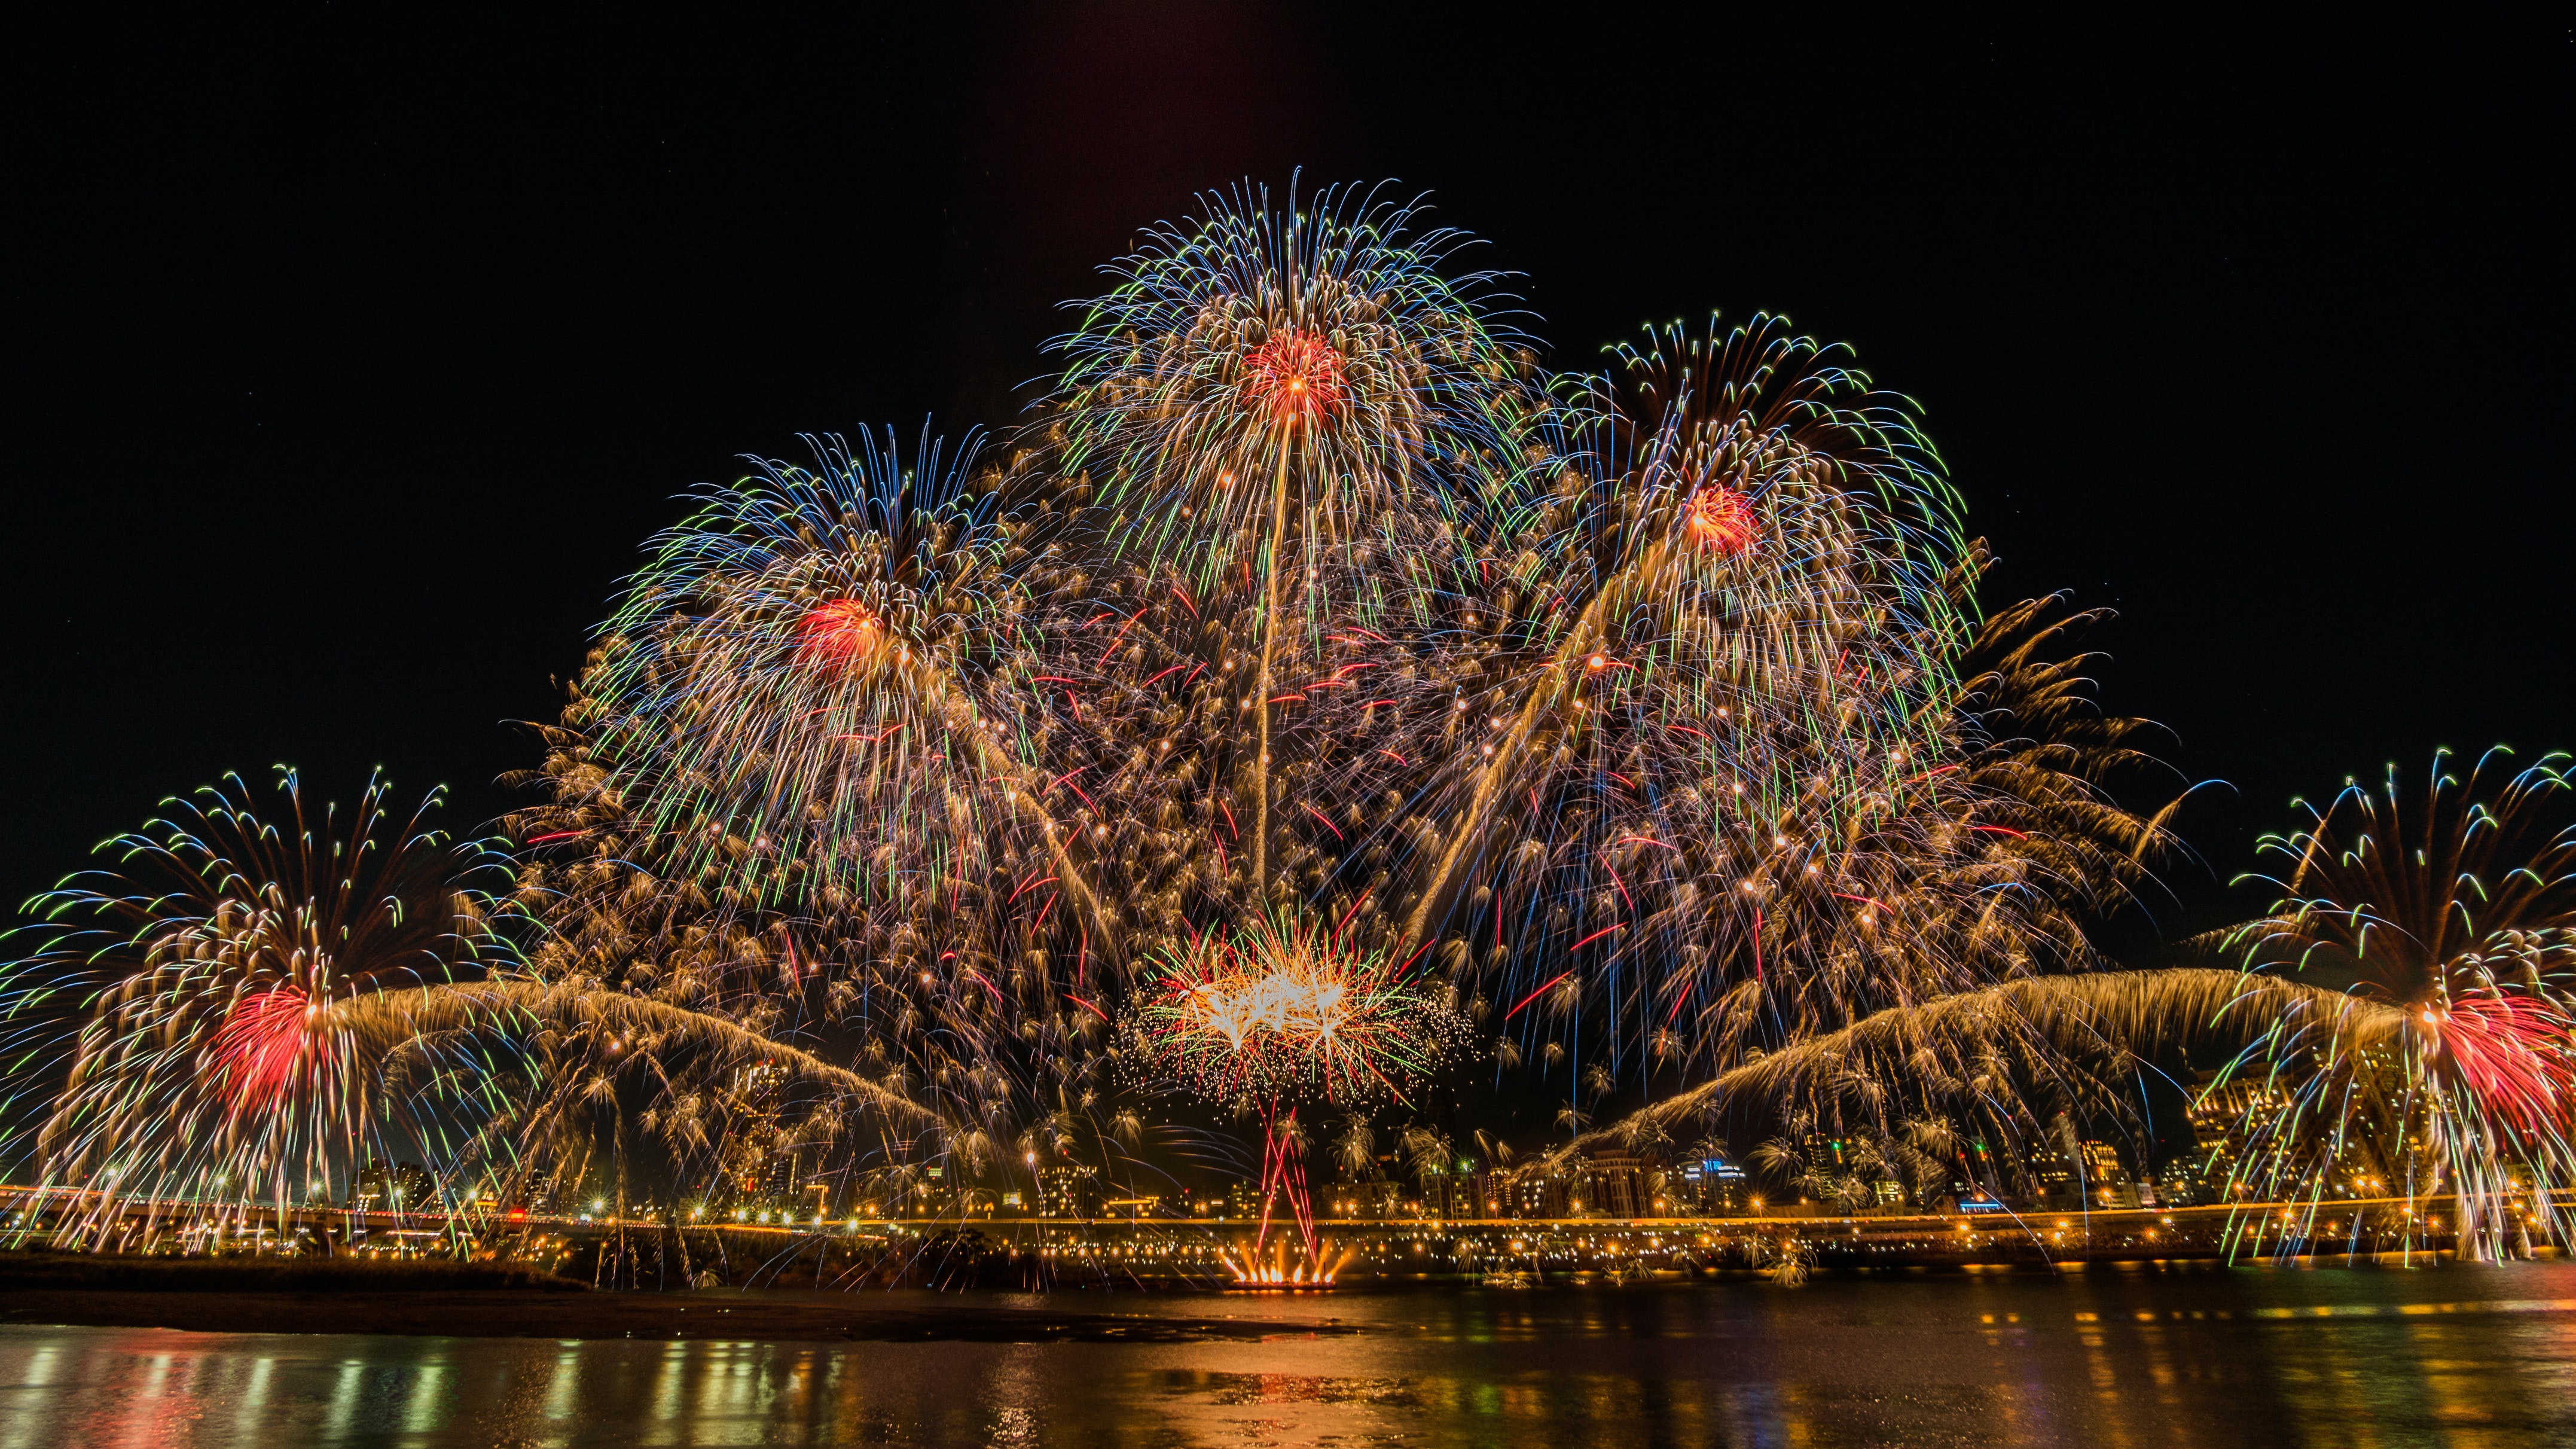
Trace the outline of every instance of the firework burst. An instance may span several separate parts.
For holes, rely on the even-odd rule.
[[[250,1104],[350,1091],[350,1041],[490,1039],[498,1022],[537,1021],[522,1135],[629,1111],[689,1169],[739,1173],[752,1138],[853,1173],[911,1174],[943,1155],[959,1180],[1137,1140],[1114,1094],[1151,1083],[1261,1110],[1273,1197],[1300,1172],[1294,1104],[1377,1101],[1444,1061],[1474,1020],[1497,1033],[1499,1070],[1529,1058],[1572,1081],[1725,1082],[1755,1059],[2035,973],[2096,967],[2080,919],[2136,883],[2163,832],[2101,795],[2124,726],[2083,713],[2076,666],[2041,650],[2062,626],[2021,610],[1973,628],[1981,562],[1914,406],[1779,319],[1654,332],[1598,377],[1549,378],[1505,319],[1494,275],[1454,268],[1470,239],[1364,190],[1273,200],[1247,188],[1148,235],[1058,345],[1064,371],[999,464],[967,448],[819,439],[810,465],[762,462],[653,542],[527,778],[546,798],[511,817],[532,979],[367,991],[285,968],[246,978],[191,1033],[209,1123],[265,1120]],[[2451,1059],[2495,1101],[2529,1101],[2550,1083],[2521,1048],[2555,1028],[2534,1008],[2455,1007]],[[809,1096],[751,1087],[742,1063],[767,1043]],[[66,1107],[63,1142],[97,1140],[102,1108]]]
[[[1336,932],[1315,922],[1273,919],[1241,932],[1205,940],[1139,981],[1126,1016],[1127,1062],[1140,1083],[1170,1083],[1212,1102],[1240,1105],[1260,1115],[1264,1124],[1263,1213],[1255,1239],[1236,1265],[1238,1277],[1254,1282],[1329,1283],[1332,1269],[1321,1260],[1293,1117],[1296,1103],[1318,1100],[1348,1109],[1385,1097],[1403,1098],[1405,1085],[1432,1072],[1465,1035],[1465,1021],[1384,953],[1345,946]],[[1283,1269],[1265,1250],[1273,1211],[1284,1205],[1294,1217],[1305,1250],[1302,1262]]]
[[[288,1206],[347,1179],[360,1152],[433,1140],[491,1107],[492,1064],[421,1040],[370,1054],[329,1013],[352,998],[478,979],[513,958],[499,927],[509,914],[485,889],[506,877],[506,859],[482,844],[455,845],[422,826],[436,792],[405,822],[391,813],[387,782],[372,779],[354,811],[310,813],[295,775],[281,771],[282,815],[263,822],[238,777],[168,804],[169,814],[101,846],[115,866],[74,877],[36,902],[42,948],[7,969],[5,1001],[16,1045],[33,1060],[19,1072],[54,1089],[34,1142],[44,1182],[89,1190],[79,1219],[112,1234],[135,1203],[155,1212],[176,1199],[219,1197]]]
[[[2352,785],[2312,815],[2307,828],[2260,843],[2288,868],[2272,911],[2225,934],[2247,973],[2289,978],[2375,1007],[2372,1032],[2322,1031],[2288,1021],[2263,1034],[2227,1075],[2256,1076],[2287,1091],[2289,1110],[2249,1123],[2249,1142],[2234,1172],[2269,1196],[2319,1200],[2367,1179],[2416,1196],[2453,1195],[2462,1252],[2488,1258],[2524,1238],[2534,1220],[2561,1235],[2569,1226],[2550,1188],[2576,1179],[2576,1039],[2570,1032],[2576,973],[2576,827],[2550,828],[2553,811],[2563,814],[2567,757],[2555,754],[2517,771],[2499,748],[2461,775],[2439,754],[2421,788],[2405,788],[2393,766],[2379,794]]]

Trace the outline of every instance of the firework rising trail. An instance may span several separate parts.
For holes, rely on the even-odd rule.
[[[372,778],[353,811],[310,813],[294,773],[280,771],[281,813],[264,822],[238,777],[165,804],[167,815],[99,847],[114,865],[75,876],[32,904],[40,947],[1,976],[17,1084],[52,1093],[32,1140],[44,1183],[91,1192],[79,1220],[103,1241],[118,1230],[128,1205],[214,1198],[288,1207],[347,1179],[362,1152],[391,1157],[386,1142],[433,1143],[495,1109],[496,1065],[477,1054],[418,1040],[369,1054],[328,1016],[353,998],[475,979],[513,959],[501,929],[510,915],[485,889],[506,879],[506,859],[482,843],[453,844],[422,826],[437,791],[406,822],[391,813],[388,782]]]

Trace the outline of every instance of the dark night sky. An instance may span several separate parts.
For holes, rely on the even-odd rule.
[[[1060,316],[1140,224],[1185,212],[1194,190],[1237,180],[1396,178],[1492,244],[1481,264],[1516,270],[1559,365],[1583,366],[1646,320],[1771,309],[1856,346],[1880,381],[1920,398],[1972,512],[2005,561],[1994,596],[2065,587],[2124,616],[2101,634],[2111,703],[2168,723],[2181,770],[2234,783],[2183,822],[2214,870],[2234,873],[2291,796],[2447,745],[2576,746],[2571,656],[2567,234],[2569,34],[2560,30],[1886,29],[1869,19],[1653,22],[1607,6],[1433,24],[1378,7],[1120,5],[1007,10],[940,4],[936,19],[805,32],[372,19],[335,6],[255,29],[107,29],[18,46],[11,156],[8,614],[15,689],[0,892],[21,899],[171,792],[287,760],[343,798],[380,761],[406,786],[451,783],[464,827],[502,808],[493,777],[532,755],[506,721],[547,715],[617,580],[690,484],[737,477],[736,453],[798,454],[798,431],[1007,423]],[[2207,872],[2183,868],[2176,885],[2209,911]]]

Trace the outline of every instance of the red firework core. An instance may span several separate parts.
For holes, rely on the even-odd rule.
[[[828,600],[805,613],[799,626],[800,652],[828,663],[849,664],[874,652],[883,639],[883,626],[876,616],[857,600],[844,598]]]
[[[280,986],[236,1000],[218,1031],[215,1045],[223,1085],[237,1112],[270,1104],[286,1091],[304,1056],[308,1041],[306,1027],[312,1000],[300,986]]]
[[[1343,357],[1321,337],[1298,329],[1275,335],[1246,357],[1244,386],[1248,397],[1268,407],[1282,421],[1313,421],[1337,409],[1343,396]]]
[[[2462,1082],[2490,1116],[2506,1120],[2529,1135],[2555,1131],[2567,1120],[2576,1084],[2576,1074],[2563,1050],[2570,1022],[2544,1003],[2521,997],[2466,997],[2456,1000],[2446,1014],[2428,1008],[2424,1014]]]
[[[1728,555],[1744,552],[1759,538],[1759,525],[1750,500],[1743,494],[1722,485],[1711,485],[1690,498],[1686,512],[1686,525],[1691,538],[1702,550]]]

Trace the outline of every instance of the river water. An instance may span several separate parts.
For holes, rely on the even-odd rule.
[[[1362,1333],[1187,1344],[663,1342],[206,1334],[126,1329],[0,1326],[0,1449],[98,1446],[919,1444],[924,1445],[1838,1445],[2507,1446],[2576,1443],[2576,1262],[2415,1270],[2099,1266],[2070,1273],[1822,1277],[1794,1290],[1757,1282],[1503,1289],[1449,1287],[1294,1298],[1064,1294],[1081,1308],[1201,1316],[1338,1317]]]

